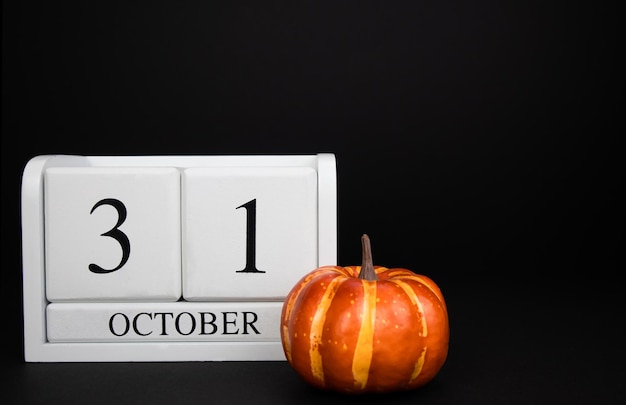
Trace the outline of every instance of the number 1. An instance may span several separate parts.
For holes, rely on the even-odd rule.
[[[244,269],[235,271],[239,273],[265,273],[265,271],[259,270],[256,267],[256,198],[250,201],[236,208],[236,209],[245,208],[247,213],[246,234],[247,234],[246,241],[246,264]]]

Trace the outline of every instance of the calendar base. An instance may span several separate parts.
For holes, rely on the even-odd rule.
[[[165,343],[151,342],[147,343],[44,343],[30,348],[26,362],[181,362],[204,361],[286,361],[280,342],[171,342]]]

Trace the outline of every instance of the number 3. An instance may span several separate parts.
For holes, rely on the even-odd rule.
[[[130,243],[128,237],[122,231],[118,229],[126,219],[127,213],[126,208],[122,202],[116,199],[109,198],[107,199],[103,199],[97,202],[91,209],[90,214],[92,214],[97,207],[104,205],[109,205],[115,208],[118,214],[118,220],[115,226],[110,230],[100,235],[114,238],[120,245],[122,249],[122,258],[119,264],[114,269],[105,269],[93,263],[89,265],[89,269],[91,272],[101,274],[110,273],[120,269],[128,261],[130,253]]]

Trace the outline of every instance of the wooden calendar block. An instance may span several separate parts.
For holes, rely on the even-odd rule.
[[[182,302],[180,303],[54,303],[47,306],[47,335],[50,342],[113,342],[206,341],[210,342],[223,341],[239,342],[244,341],[276,341],[280,339],[280,315],[282,307],[282,302],[263,302],[259,303],[239,302],[234,303],[214,302]]]
[[[33,157],[24,168],[21,199],[24,327],[24,354],[27,362],[284,360],[279,323],[283,299],[299,278],[319,265],[336,265],[336,170],[334,154],[272,156],[100,156],[46,155]]]
[[[317,173],[312,167],[229,167],[225,168],[189,168],[184,171],[182,192],[183,210],[183,297],[190,301],[223,299],[228,300],[282,300],[300,277],[318,266]]]
[[[66,301],[139,300],[174,301],[179,299],[181,294],[180,211],[180,172],[173,168],[54,167],[46,170],[44,181],[46,249],[46,290],[48,300],[53,302]]]

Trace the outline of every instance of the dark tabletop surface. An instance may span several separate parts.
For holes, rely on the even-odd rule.
[[[131,2],[3,2],[2,62],[2,252],[3,346],[1,403],[48,404],[226,403],[231,404],[379,403],[446,404],[624,404],[624,307],[619,272],[623,270],[624,203],[617,195],[624,182],[616,137],[623,125],[617,101],[623,93],[623,69],[617,69],[617,14],[608,3],[528,2],[505,6],[496,2],[151,2],[141,6]],[[40,154],[121,155],[308,154],[331,151],[337,158],[338,202],[338,264],[360,264],[360,234],[372,236],[375,264],[407,268],[434,278],[448,302],[451,332],[449,357],[434,381],[419,390],[385,395],[347,396],[312,389],[284,362],[97,363],[24,363],[23,350],[20,220],[20,186],[22,170],[29,159]]]

